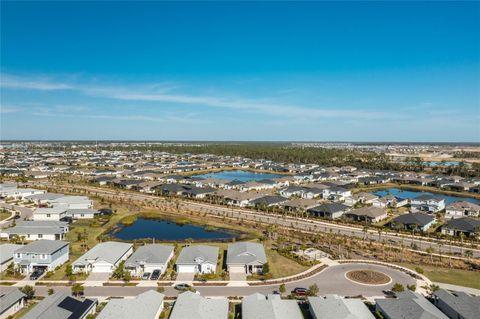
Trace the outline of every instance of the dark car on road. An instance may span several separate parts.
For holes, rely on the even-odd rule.
[[[42,270],[34,270],[30,275],[29,279],[32,280],[36,280],[42,275],[44,271]]]
[[[157,269],[153,271],[151,276],[150,279],[153,280],[158,280],[160,276],[160,270]]]
[[[293,289],[291,293],[296,296],[303,297],[307,295],[308,289],[299,287],[295,287],[297,288]]]

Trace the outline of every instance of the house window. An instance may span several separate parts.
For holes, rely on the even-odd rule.
[[[43,238],[43,234],[38,234],[38,238]]]
[[[17,253],[17,258],[21,258],[21,254],[19,253]]]
[[[83,212],[82,214],[80,214],[81,217],[85,217],[84,216]]]
[[[51,214],[46,214],[46,217],[49,218],[51,217]]]
[[[30,234],[27,234],[27,238],[30,238]]]
[[[42,254],[41,257],[42,259],[46,259],[46,254]]]

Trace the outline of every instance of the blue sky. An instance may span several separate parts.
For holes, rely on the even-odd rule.
[[[1,7],[1,139],[119,139],[142,140],[289,140],[384,141],[480,141],[480,2],[399,3],[389,2],[304,3],[282,2],[245,3],[125,2],[2,2]]]

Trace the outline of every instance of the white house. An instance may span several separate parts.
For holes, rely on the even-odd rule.
[[[10,291],[0,292],[0,319],[12,318],[20,309],[24,307],[24,303],[25,295],[19,289],[15,289]]]
[[[255,273],[261,273],[263,269],[263,265],[267,262],[267,260],[264,248],[262,244],[250,242],[236,242],[238,243],[229,244],[228,246],[226,263],[229,273],[244,273],[248,274]]]
[[[84,272],[85,273],[112,273],[122,261],[126,260],[133,252],[133,245],[129,243],[115,242],[104,242],[98,244],[75,261],[72,265],[74,273]]]
[[[444,209],[445,209],[445,200],[439,197],[427,194],[424,194],[411,199],[411,208],[412,212],[416,212],[421,211],[435,213]]]
[[[459,202],[454,202],[446,206],[446,209],[445,218],[449,219],[465,217],[476,217],[480,216],[480,205],[464,201],[457,201]]]
[[[141,276],[145,272],[151,273],[155,270],[159,270],[163,274],[167,268],[169,261],[173,258],[174,254],[174,248],[172,245],[154,244],[140,246],[125,262],[125,269],[130,272],[133,276]]]
[[[142,293],[133,298],[113,299],[110,300],[97,317],[97,319],[155,319],[160,318],[160,315],[164,307],[164,295],[154,290],[149,290]]]
[[[67,216],[71,217],[73,219],[89,219],[94,218],[98,211],[93,209],[68,209],[67,212]]]
[[[323,190],[323,198],[328,199],[340,201],[344,201],[344,200],[352,195],[350,190],[340,187],[332,187]]]
[[[69,243],[65,241],[55,240],[46,240],[43,239],[34,241],[14,251],[14,262],[16,266],[20,268],[22,273],[28,274],[32,272],[36,269],[42,269],[46,271],[52,271],[57,267],[62,265],[69,260]]]
[[[67,213],[67,208],[63,207],[53,207],[49,208],[38,208],[34,210],[33,215],[33,220],[36,221],[58,221],[62,220],[68,216]]]
[[[24,237],[27,241],[43,239],[54,240],[63,240],[66,234],[69,230],[69,223],[60,221],[36,220],[38,221],[20,221],[13,227],[7,228],[0,231],[0,238],[8,240],[15,236],[20,237],[18,238]]]
[[[0,245],[0,272],[4,272],[13,261],[13,257],[14,251],[22,247],[22,245],[20,245],[7,243],[5,244]]]
[[[219,249],[218,247],[209,246],[203,245],[194,245],[183,248],[176,261],[176,267],[178,273],[215,273],[218,259]]]

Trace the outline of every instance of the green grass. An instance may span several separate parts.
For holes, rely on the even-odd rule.
[[[411,269],[415,269],[415,267],[421,267],[424,271],[424,275],[434,282],[436,282],[457,285],[479,289],[480,289],[480,272],[464,270],[447,268],[436,267],[432,266],[419,266],[412,264],[399,264]]]
[[[308,269],[308,266],[304,266],[289,258],[282,256],[275,251],[271,249],[271,245],[268,241],[265,244],[265,250],[270,268],[270,272],[274,278],[279,278],[294,275],[302,272]]]
[[[11,213],[7,211],[0,211],[0,221],[4,220],[10,217],[11,215]]]

